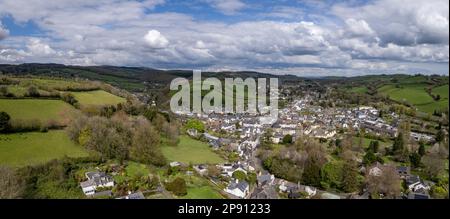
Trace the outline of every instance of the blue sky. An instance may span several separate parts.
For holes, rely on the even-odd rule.
[[[197,0],[190,1],[170,0],[62,0],[56,1],[34,0],[1,0],[0,5],[0,63],[52,62],[73,65],[109,65],[142,66],[169,69],[240,70],[253,70],[272,73],[306,75],[348,75],[401,73],[448,74],[449,45],[448,40],[449,35],[448,0],[417,0],[413,2],[405,0],[352,0],[348,1],[290,0],[271,1],[267,0]]]

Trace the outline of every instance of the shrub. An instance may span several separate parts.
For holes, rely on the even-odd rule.
[[[187,192],[186,183],[184,179],[180,177],[175,178],[173,181],[166,184],[166,188],[167,190],[172,192],[176,195],[179,196],[183,196],[187,194]]]

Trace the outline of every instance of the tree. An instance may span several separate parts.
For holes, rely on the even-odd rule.
[[[291,144],[293,142],[293,138],[292,135],[288,134],[284,136],[282,141],[284,145],[285,144]]]
[[[262,139],[260,144],[261,148],[267,149],[271,149],[272,147],[272,139],[271,139],[273,135],[273,130],[270,128],[268,128],[263,134]]]
[[[444,159],[441,159],[438,155],[432,154],[431,154],[423,157],[422,160],[423,163],[425,168],[424,169],[426,174],[431,178],[436,178],[444,171],[445,167]]]
[[[232,175],[232,177],[241,181],[241,180],[245,180],[247,177],[246,173],[242,171],[238,170],[236,171],[234,171]]]
[[[11,168],[4,166],[0,166],[0,199],[11,199],[18,198],[21,196],[23,189],[23,185],[16,172]]]
[[[148,121],[144,119],[140,119],[137,124],[133,135],[132,140],[131,157],[137,161],[156,165],[160,166],[165,165],[166,161],[159,147],[160,140],[159,135],[156,130],[152,127]]]
[[[319,187],[321,182],[321,167],[318,162],[318,161],[313,158],[309,158],[306,163],[306,165],[302,175],[302,182],[307,185],[316,186],[314,187]]]
[[[209,176],[215,178],[213,177],[217,177],[220,176],[221,172],[215,165],[209,165],[207,169],[208,174]]]
[[[184,179],[180,177],[178,177],[171,182],[167,183],[165,187],[166,187],[167,190],[173,192],[175,195],[179,196],[183,196],[187,194],[187,190],[186,183]]]
[[[10,123],[10,117],[8,113],[2,111],[1,113],[0,111],[0,133],[2,133],[8,131],[8,130],[10,126],[9,121]]]
[[[346,160],[343,167],[342,183],[342,187],[345,192],[354,192],[358,190],[359,185],[357,175],[358,177],[358,172],[356,163],[352,160]]]
[[[61,99],[66,102],[73,106],[78,107],[79,105],[78,106],[78,101],[73,94],[69,93],[64,93],[61,95]]]
[[[201,133],[204,133],[205,131],[205,126],[202,121],[201,121],[197,119],[191,119],[187,122],[186,127],[188,129],[194,129]]]
[[[444,140],[445,138],[445,133],[443,129],[442,128],[436,133],[436,137],[435,138],[437,142],[440,142]]]
[[[28,86],[27,92],[27,96],[34,97],[39,97],[40,95],[39,91],[38,90],[35,86],[30,86],[29,88]]]
[[[6,86],[0,86],[0,95],[2,96],[6,96],[8,93],[8,87]]]
[[[363,164],[367,166],[372,164],[377,161],[377,156],[371,151],[373,150],[369,150],[368,153],[367,151],[363,158]]]
[[[426,153],[425,144],[423,142],[419,142],[419,146],[418,153],[421,157],[425,155]]]
[[[379,149],[379,141],[371,141],[369,145],[368,151],[369,150],[370,150],[374,153],[377,153]]]
[[[392,147],[392,151],[393,153],[397,153],[403,150],[404,148],[404,137],[403,133],[399,132],[397,136],[394,140],[393,146]]]
[[[369,170],[365,178],[366,180],[367,188],[372,197],[377,197],[381,194],[389,198],[395,198],[399,196],[401,192],[401,180],[394,166],[382,166],[381,169],[382,172],[381,175],[371,175]]]
[[[420,166],[421,162],[421,157],[419,153],[413,152],[410,156],[410,160],[412,167],[416,168]]]

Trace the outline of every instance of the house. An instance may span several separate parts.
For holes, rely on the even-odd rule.
[[[430,198],[428,194],[420,193],[410,192],[407,197],[407,199],[428,199]]]
[[[400,177],[400,178],[404,179],[410,175],[410,167],[403,166],[399,166],[397,167],[396,168],[397,172]]]
[[[383,171],[382,170],[382,166],[378,161],[373,167],[369,169],[369,175],[374,176],[381,176]]]
[[[236,180],[231,182],[224,190],[226,192],[230,194],[240,198],[244,198],[248,195],[249,191],[249,184],[245,181],[244,180],[240,181],[236,179]]]
[[[189,136],[196,138],[199,136],[199,132],[195,129],[189,129],[186,131]]]
[[[256,188],[254,192],[252,194],[250,198],[253,199],[278,199],[278,195],[275,189],[271,186],[263,186],[265,187],[260,187]]]
[[[410,191],[415,192],[421,191],[424,192],[430,189],[430,186],[426,185],[420,178],[421,177],[414,175],[410,175],[412,176],[407,177],[405,181],[406,185]]]
[[[106,173],[102,172],[87,172],[85,175],[88,180],[80,183],[80,185],[85,195],[89,196],[94,195],[97,188],[113,187],[114,186],[114,182],[111,176],[106,175]]]
[[[274,175],[270,174],[261,174],[261,171],[260,173],[257,177],[257,182],[258,186],[271,185],[273,184],[275,178]]]
[[[127,196],[124,196],[117,199],[145,199],[145,197],[142,192],[138,191],[140,192],[133,193],[129,192]]]
[[[208,173],[208,169],[207,165],[203,164],[199,164],[201,165],[195,165],[193,166],[194,170],[195,170],[201,175],[206,175]]]
[[[178,167],[182,165],[182,163],[175,161],[169,163],[170,167]]]

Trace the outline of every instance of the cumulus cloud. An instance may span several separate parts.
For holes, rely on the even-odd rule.
[[[375,33],[374,32],[366,21],[362,20],[356,20],[352,18],[348,19],[346,19],[345,22],[346,24],[348,29],[348,33],[355,36],[371,36]]]
[[[147,33],[144,37],[144,39],[146,43],[149,47],[159,49],[164,48],[168,46],[169,42],[159,31],[155,30],[151,30],[147,32]]]
[[[409,46],[419,44],[448,44],[449,34],[449,5],[448,0],[418,0],[413,2],[405,0],[379,0],[369,4],[355,7],[344,5],[335,5],[332,10],[334,14],[344,19],[356,19],[365,21],[377,33],[383,44],[393,43],[399,45]]]
[[[28,50],[32,55],[36,55],[38,56],[42,55],[45,56],[52,55],[56,54],[55,50],[54,50],[48,45],[44,43],[42,43],[40,39],[33,38],[32,40],[31,38],[27,46]]]
[[[282,9],[286,16],[277,15],[280,7],[274,7],[272,15],[263,18],[241,19],[236,13],[247,9],[243,1],[200,0],[209,2],[211,6],[224,13],[223,17],[234,13],[237,20],[232,22],[204,20],[191,14],[170,12],[155,12],[150,9],[165,2],[160,0],[138,1],[101,0],[97,1],[76,1],[62,0],[57,3],[37,0],[30,4],[24,0],[0,0],[0,16],[7,14],[17,22],[32,21],[42,30],[41,36],[29,37],[11,36],[3,40],[0,46],[0,62],[52,62],[81,65],[112,65],[145,66],[159,68],[201,68],[207,70],[223,69],[236,70],[255,70],[275,73],[304,74],[318,75],[323,74],[346,74],[408,72],[448,73],[449,48],[448,41],[448,13],[448,2],[438,8],[427,1],[417,0],[418,6],[398,0],[381,0],[357,5],[339,4],[332,6],[333,17],[322,16],[317,20],[303,20],[303,9],[287,8]],[[271,20],[273,17],[290,19],[289,21]],[[438,5],[444,1],[434,0]],[[314,17],[314,13],[307,16]]]

